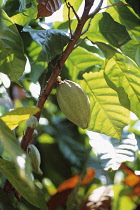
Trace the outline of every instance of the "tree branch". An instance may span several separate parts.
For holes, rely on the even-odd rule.
[[[73,50],[76,43],[80,37],[82,32],[82,30],[86,22],[90,17],[89,18],[89,13],[94,1],[92,0],[85,0],[85,5],[83,13],[81,18],[79,21],[75,31],[72,38],[69,42],[66,48],[63,52],[60,58],[57,62],[56,66],[55,66],[53,71],[49,79],[46,84],[45,88],[42,91],[36,106],[39,107],[40,111],[36,114],[33,116],[37,117],[37,118],[39,122],[40,117],[44,104],[48,98],[48,97],[55,85],[57,81],[57,77],[58,77],[65,62],[68,57]],[[26,151],[28,144],[30,144],[32,141],[32,136],[34,129],[29,127],[27,127],[26,131],[23,137],[21,144],[22,149],[25,151]]]
[[[103,3],[103,0],[100,0],[100,1],[97,7],[93,12],[88,15],[89,18],[93,18],[100,10]]]

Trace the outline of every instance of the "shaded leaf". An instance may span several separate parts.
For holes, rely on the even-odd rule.
[[[30,203],[35,206],[45,210],[45,209],[47,210],[47,206],[46,206],[43,192],[32,182],[32,186],[20,177],[18,172],[14,164],[7,160],[1,159],[0,160],[0,170],[7,178],[16,190]]]
[[[83,76],[85,80],[85,85],[80,83],[84,90],[89,94],[91,106],[91,120],[88,129],[96,132],[103,133],[118,139],[121,139],[121,136],[123,127],[129,123],[129,111],[120,104],[117,93],[113,89],[108,86],[104,77],[103,71],[99,71],[101,72],[89,73],[85,73]]]
[[[69,40],[69,36],[64,31],[52,29],[48,30],[40,30],[28,29],[24,29],[25,32],[29,32],[35,42],[42,46],[42,50],[39,55],[38,58],[39,61],[43,61],[48,62],[52,61],[58,54],[61,54],[64,47],[68,42]]]
[[[121,47],[121,49],[125,55],[129,56],[130,58],[134,59],[137,64],[140,65],[139,53],[140,51],[140,41],[139,24],[139,19],[135,13],[134,13],[132,8],[123,6],[114,6],[116,7],[112,7],[108,8],[108,12],[113,18],[113,19],[119,23],[120,23],[125,26],[127,30],[130,35],[132,40],[131,40]],[[109,2],[114,3],[114,1],[113,0],[109,0]],[[137,2],[139,2],[138,0]]]
[[[59,147],[65,158],[69,160],[73,166],[74,165],[77,166],[79,168],[81,168],[83,165],[84,156],[86,152],[86,150],[83,145],[69,137],[70,136],[61,136],[60,142],[59,140],[58,143]]]
[[[140,1],[134,0],[126,0],[127,3],[130,4],[136,13],[137,14],[140,16]]]
[[[39,111],[39,108],[35,107],[21,107],[23,108],[19,108],[15,110],[10,111],[10,112],[3,116],[1,118],[11,130],[12,130],[17,127],[20,122],[24,121],[29,119],[29,117],[35,114]]]
[[[110,14],[109,14],[105,12],[101,14],[103,15],[103,16],[99,22],[99,27],[100,31],[103,35],[109,42],[110,43],[114,46],[118,48],[126,43],[131,39],[125,27],[126,26],[120,25],[122,24],[115,22],[117,21],[114,21]]]
[[[0,140],[1,140],[5,150],[6,150],[8,155],[15,164],[15,166],[18,170],[19,174],[20,177],[30,183],[31,179],[31,170],[32,172],[30,161],[28,157],[21,148],[19,143],[17,139],[16,138],[13,133],[5,123],[0,119]],[[27,179],[26,179],[26,175],[29,178]]]
[[[5,149],[8,153],[12,160],[16,163],[17,163],[17,156],[20,156],[24,158],[25,157],[25,153],[24,152],[21,148],[19,143],[13,133],[9,128],[4,122],[4,121],[0,119],[0,138],[3,144]]]
[[[2,11],[2,19],[4,26],[2,33],[2,37],[0,40],[0,71],[3,73],[7,74],[10,78],[10,79],[18,84],[19,84],[19,79],[22,74],[23,73],[26,61],[23,50],[23,45],[22,40],[15,25],[14,24],[4,11]]]
[[[59,192],[63,191],[67,189],[75,188],[78,183],[78,181],[80,177],[80,175],[76,175],[72,177],[62,183],[57,189],[58,193]],[[81,185],[85,185],[89,183],[94,177],[95,173],[95,170],[92,168],[90,168],[86,170],[86,173],[83,178],[81,182]]]
[[[125,131],[123,131],[122,138],[121,142],[116,139],[105,136],[97,133],[89,132],[89,136],[93,149],[99,158],[102,166],[105,170],[111,169],[116,170],[120,167],[121,163],[127,161],[134,161],[135,156],[135,152],[137,149],[137,143],[134,135],[132,132],[131,134]]]
[[[46,17],[50,16],[60,8],[62,4],[62,0],[37,0],[38,4],[39,2],[38,7],[38,13],[37,18],[40,17]]]

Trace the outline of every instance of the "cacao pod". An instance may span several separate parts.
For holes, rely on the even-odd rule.
[[[32,168],[34,172],[40,175],[44,174],[43,173],[40,168],[41,159],[40,154],[37,148],[33,144],[29,144],[31,145],[28,145],[27,150],[27,154],[29,155],[31,162]]]
[[[80,85],[72,81],[68,80],[63,80],[65,81],[60,81],[58,85],[56,94],[58,103],[61,110],[67,118],[68,119],[75,124],[80,127],[84,129],[86,129],[88,126],[90,119],[90,104],[89,99],[87,95],[81,87]]]
[[[35,116],[31,116],[26,122],[27,126],[31,128],[36,128],[38,125],[38,121],[36,117]]]

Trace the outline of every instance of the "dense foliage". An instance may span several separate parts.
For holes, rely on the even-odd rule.
[[[0,0],[0,117],[0,210],[14,209],[27,210],[34,209],[65,210],[80,210],[101,209],[124,210],[127,202],[127,210],[140,209],[140,122],[140,8],[140,2],[136,0],[110,0],[106,1],[76,0],[64,1],[56,0],[5,0]],[[63,80],[70,80],[80,85],[89,97],[91,117],[88,129],[83,129],[68,120],[61,111],[56,98],[56,91],[58,84],[58,75]],[[34,144],[36,148],[29,146],[29,144]],[[85,115],[85,112],[80,114]]]

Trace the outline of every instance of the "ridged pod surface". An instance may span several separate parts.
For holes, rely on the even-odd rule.
[[[90,104],[88,96],[86,94],[79,84],[76,83],[69,80],[64,80],[59,83],[57,89],[57,99],[59,106],[61,110],[67,118],[68,119],[75,124],[80,127],[84,129],[86,129],[88,126],[90,119]]]

